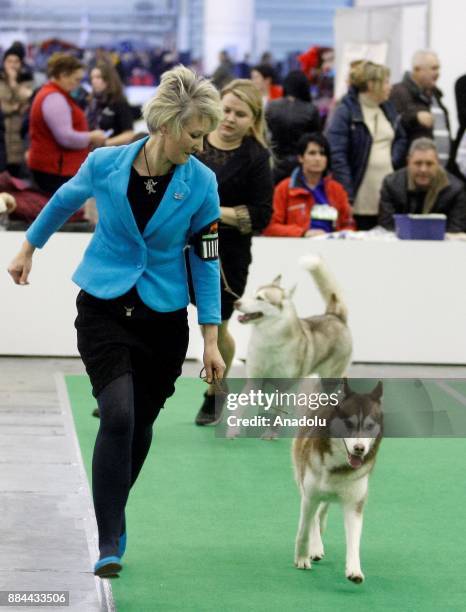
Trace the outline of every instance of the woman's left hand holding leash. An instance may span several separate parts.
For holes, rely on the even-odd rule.
[[[210,384],[223,379],[225,368],[225,364],[218,349],[216,342],[215,345],[205,345],[204,350],[203,360],[205,371],[205,381]]]
[[[210,384],[222,380],[226,367],[217,345],[217,325],[203,325],[204,347],[203,361],[205,370],[205,381]]]

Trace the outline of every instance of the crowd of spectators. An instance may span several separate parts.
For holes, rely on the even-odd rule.
[[[73,55],[85,65],[90,68],[102,60],[111,62],[116,69],[124,86],[131,85],[158,85],[161,76],[166,70],[187,59],[172,50],[132,43],[128,42],[117,44],[111,47],[98,47],[94,49],[81,49],[63,40],[54,38],[47,40],[40,44],[34,44],[28,45],[27,53],[29,63],[34,69],[39,78],[47,73],[47,64],[50,58],[54,53],[63,52]]]
[[[91,150],[96,147],[126,144],[132,141],[134,116],[124,94],[124,87],[111,56],[102,55],[89,65],[85,65],[74,53],[56,52],[49,57],[47,64],[47,80],[38,86],[34,81],[33,73],[24,60],[24,47],[18,42],[4,52],[0,78],[0,189],[11,196],[8,210],[9,220],[30,223],[60,186],[73,177]],[[85,221],[85,211],[81,210],[70,219],[71,223]],[[88,90],[81,86],[86,75],[89,82]]]
[[[464,110],[459,112],[460,131],[453,141],[448,113],[436,84],[440,73],[440,62],[433,51],[419,51],[414,55],[411,69],[392,87],[388,67],[361,59],[350,64],[347,94],[324,111],[316,98],[316,83],[321,83],[326,97],[332,73],[332,50],[315,47],[297,58],[297,64],[284,76],[282,67],[266,52],[254,66],[247,55],[236,64],[225,50],[220,53],[218,66],[211,76],[215,85],[222,91],[236,78],[247,79],[260,94],[275,187],[270,224],[264,231],[265,235],[310,237],[341,230],[370,230],[377,226],[394,230],[393,215],[401,213],[425,214],[441,213],[446,215],[448,232],[466,232],[465,164],[461,157],[465,130]],[[0,206],[10,217],[30,222],[57,189],[74,175],[90,150],[96,147],[127,144],[141,136],[135,133],[134,124],[138,109],[131,108],[125,96],[125,84],[153,85],[159,82],[161,74],[180,60],[178,54],[160,49],[132,49],[80,51],[75,49],[50,53],[63,47],[62,41],[55,40],[29,51],[36,63],[33,70],[26,59],[24,46],[17,42],[4,52],[0,75],[0,189],[14,198],[16,205],[8,197],[8,209],[0,193]],[[96,222],[91,202],[87,202],[87,212],[79,212],[72,221],[87,219]],[[47,62],[47,79],[36,79],[36,69],[43,70],[45,58]],[[457,99],[464,89],[463,77],[457,81]]]
[[[459,107],[460,130],[456,142],[452,140],[448,112],[442,102],[442,93],[436,85],[440,72],[439,58],[433,51],[417,51],[413,57],[412,68],[397,85],[391,86],[389,68],[364,59],[353,62],[350,68],[347,93],[339,100],[326,120],[320,115],[320,134],[315,122],[315,106],[309,98],[297,93],[298,74],[290,73],[285,81],[284,97],[279,100],[265,100],[269,133],[274,159],[275,188],[272,219],[264,234],[271,236],[311,237],[341,230],[367,231],[377,227],[394,231],[396,214],[441,214],[446,216],[446,231],[452,234],[466,233],[466,208],[465,177],[461,170],[459,154],[461,150],[460,139],[464,139],[466,121],[460,119],[463,112]],[[460,77],[455,91],[462,93]],[[285,86],[290,78],[293,88]]]

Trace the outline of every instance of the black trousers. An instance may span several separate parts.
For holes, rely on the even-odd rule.
[[[357,230],[363,231],[367,231],[372,229],[377,226],[378,222],[378,215],[362,215],[354,214],[353,216],[356,224]]]
[[[32,170],[32,174],[35,182],[41,191],[47,194],[52,195],[65,183],[73,177],[71,176],[64,176],[46,173],[34,170]]]
[[[134,291],[116,300],[101,300],[81,291],[77,298],[78,314],[75,324],[78,336],[78,348],[90,378],[100,411],[100,425],[93,454],[92,481],[94,503],[99,533],[100,558],[117,554],[119,535],[125,531],[124,511],[130,490],[138,476],[151,445],[153,424],[168,397],[174,393],[176,379],[180,376],[187,349],[189,337],[186,309],[168,313],[155,312],[143,304]]]

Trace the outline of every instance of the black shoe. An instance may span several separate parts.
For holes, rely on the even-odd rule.
[[[93,410],[92,415],[93,416],[97,418],[100,418],[100,415],[99,408],[97,407]]]
[[[217,406],[217,412],[216,414],[215,395],[208,395],[206,391],[204,394],[204,401],[195,419],[195,424],[199,426],[203,426],[216,425],[221,419],[222,409],[221,411],[221,406]]]

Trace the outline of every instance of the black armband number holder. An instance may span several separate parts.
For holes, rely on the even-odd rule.
[[[196,255],[202,260],[206,261],[218,259],[218,221],[214,221],[192,236],[189,244],[194,247]]]

